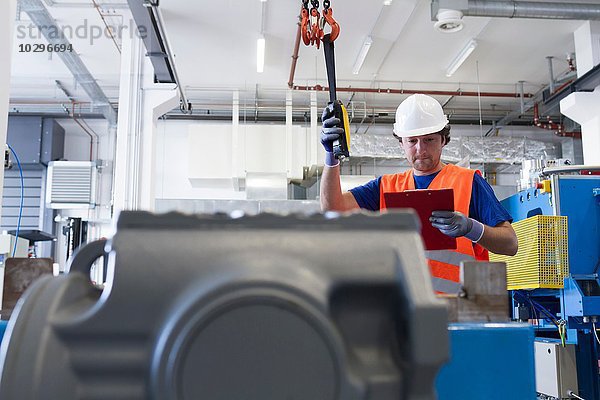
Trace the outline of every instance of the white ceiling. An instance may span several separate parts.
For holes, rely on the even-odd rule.
[[[435,30],[431,21],[429,0],[394,0],[391,6],[384,6],[383,1],[331,0],[331,6],[342,30],[336,44],[338,86],[420,89],[463,90],[476,91],[478,80],[481,91],[516,92],[517,81],[525,81],[525,92],[536,92],[547,83],[549,73],[545,56],[554,56],[556,75],[567,69],[566,54],[574,51],[573,32],[583,21],[570,21],[465,17],[465,29],[455,34],[444,34]],[[194,1],[178,0],[162,0],[161,7],[170,41],[175,54],[177,67],[184,85],[191,88],[222,87],[240,88],[254,91],[256,87],[265,90],[285,90],[289,75],[300,0],[268,0],[264,28],[266,40],[266,61],[264,74],[256,73],[256,40],[260,34],[262,1],[256,0]],[[301,85],[327,84],[322,51],[302,44],[294,82]],[[445,76],[446,67],[470,39],[476,39],[479,45],[459,70],[450,79]],[[374,42],[359,75],[353,75],[351,70],[364,38],[372,35]],[[384,95],[366,97],[370,101],[397,104],[398,98]],[[508,101],[496,98],[489,102],[503,105]],[[461,100],[453,100],[453,105],[461,104]],[[516,105],[517,100],[508,100],[509,104]]]
[[[517,93],[517,81],[525,81],[525,92],[535,93],[547,84],[549,74],[546,56],[553,56],[555,76],[567,71],[566,54],[574,52],[573,33],[584,21],[546,20],[464,17],[465,28],[458,33],[444,34],[435,30],[431,21],[429,0],[394,0],[390,6],[383,6],[383,0],[331,0],[332,13],[341,26],[341,34],[335,43],[338,87],[360,87],[423,90],[455,90]],[[160,7],[182,85],[194,103],[206,105],[229,102],[232,90],[241,90],[242,101],[255,101],[256,93],[260,102],[282,102],[287,88],[301,0],[267,0],[265,19],[262,23],[266,40],[265,73],[256,73],[256,41],[261,32],[261,16],[263,3],[259,0],[161,0]],[[53,83],[55,79],[64,80],[69,88],[74,90],[72,77],[56,56],[50,61],[47,55],[18,53],[13,56],[11,98],[44,99],[65,99]],[[119,77],[119,54],[111,39],[103,38],[91,45],[88,40],[74,39],[73,43],[88,68],[111,97],[116,99]],[[327,85],[322,50],[301,45],[294,83],[300,85]],[[97,11],[91,7],[92,0],[77,0],[82,4],[89,4],[90,8],[54,6],[47,8],[60,24],[102,23]],[[393,108],[406,96],[398,95],[356,93],[352,100],[366,101],[369,107]],[[469,39],[477,39],[478,47],[451,79],[444,76],[447,66]],[[364,38],[372,35],[373,44],[359,75],[353,75],[351,70]],[[478,108],[478,98],[437,96],[441,102],[449,101],[446,109]],[[509,110],[519,107],[518,99],[482,98],[482,107]],[[294,103],[306,103],[309,96],[303,92],[294,92]],[[346,102],[353,94],[344,92],[338,96]],[[22,13],[20,25],[28,23],[26,15]],[[327,101],[324,93],[319,96],[320,103]],[[116,14],[122,15],[125,10],[112,10]],[[17,39],[15,48],[26,39]],[[85,95],[78,91],[76,95],[85,100]],[[577,2],[600,3],[596,1],[577,0]],[[128,25],[128,17],[124,13],[123,22]]]
[[[20,52],[20,46],[28,44],[33,45],[48,42],[34,26],[25,12],[19,12],[17,16],[11,68],[11,103],[48,103],[68,100],[66,96],[55,84],[55,80],[59,80],[64,87],[79,101],[88,102],[89,98],[81,88],[75,84],[75,79],[58,55],[45,52]],[[77,53],[98,83],[110,97],[117,97],[120,75],[120,53],[114,42],[103,34],[98,38],[92,38],[92,25],[96,30],[105,26],[98,12],[94,7],[91,0],[69,0],[69,7],[62,6],[60,1],[47,9],[60,27],[68,27],[64,34],[73,46],[73,51]],[[116,19],[128,25],[130,17],[119,16],[124,10],[113,10]]]

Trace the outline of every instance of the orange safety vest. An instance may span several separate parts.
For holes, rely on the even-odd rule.
[[[426,251],[434,288],[437,292],[456,293],[460,290],[460,262],[477,260],[484,261],[489,261],[488,250],[464,237],[458,237],[457,242],[457,248],[450,250],[440,250]],[[448,164],[446,164],[429,185],[428,189],[444,189],[453,188],[455,210],[468,216],[471,197],[474,174],[481,172]],[[380,209],[385,211],[386,207],[384,196],[385,192],[401,192],[407,190],[415,190],[413,173],[412,169],[405,172],[382,176],[380,186]]]

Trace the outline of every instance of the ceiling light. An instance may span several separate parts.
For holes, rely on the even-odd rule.
[[[434,25],[436,29],[444,33],[452,33],[457,32],[463,29],[464,25],[462,20],[463,14],[461,11],[449,9],[440,9],[436,15],[437,21]]]
[[[463,63],[469,56],[477,46],[477,42],[474,40],[470,40],[467,44],[458,54],[448,67],[446,71],[446,76],[449,77],[453,75],[456,71]]]
[[[259,73],[263,73],[264,69],[265,53],[265,39],[262,35],[257,41],[257,72]]]
[[[365,60],[371,46],[373,42],[371,36],[367,36],[365,40],[362,45],[356,60],[353,67],[352,72],[355,75],[359,73]]]
[[[384,0],[383,3],[384,6],[388,6],[392,4],[392,0]]]

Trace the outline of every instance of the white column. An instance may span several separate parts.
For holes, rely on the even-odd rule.
[[[232,97],[232,134],[231,139],[232,169],[231,167],[234,188],[236,191],[240,191],[244,190],[244,186],[245,172],[244,173],[245,165],[242,150],[240,143],[239,114],[239,90],[234,90]]]
[[[145,83],[143,89],[142,125],[141,130],[141,145],[139,161],[139,200],[136,209],[150,211],[154,211],[156,196],[155,190],[156,148],[156,134],[158,118],[175,108],[179,107],[180,101],[179,93],[174,84],[154,84],[154,73],[151,62],[147,57],[144,64],[144,79]]]
[[[292,136],[293,128],[293,117],[292,94],[292,90],[288,89],[286,93],[286,101],[285,105],[286,109],[286,141],[285,139],[286,147],[286,170],[288,178],[289,179],[291,175],[292,162],[293,154],[293,140]]]
[[[135,183],[137,179],[136,156],[136,151],[139,147],[139,139],[141,111],[141,99],[143,52],[143,41],[135,35],[124,35],[122,40],[121,67],[119,94],[119,103],[118,124],[115,145],[115,156],[113,184],[113,206],[115,214],[122,210],[132,210],[136,201],[136,187]]]
[[[600,86],[592,92],[577,92],[569,95],[560,102],[560,109],[562,114],[575,121],[581,125],[582,135],[583,160],[585,165],[600,165]]]
[[[574,38],[576,54],[577,74],[579,78],[600,63],[600,21],[585,21],[574,33]]]
[[[14,22],[16,14],[16,0],[2,0],[0,3],[0,53],[2,57],[0,64],[0,143],[5,145],[7,136],[8,111],[9,103],[9,91],[11,71],[11,65],[12,49],[14,33]],[[0,200],[2,199],[3,193],[4,168],[0,168]],[[1,206],[0,208],[0,217],[1,215]]]
[[[119,115],[115,153],[114,202],[115,213],[124,210],[142,210],[153,211],[155,207],[155,158],[156,149],[155,136],[158,118],[179,105],[179,96],[174,84],[155,84],[153,67],[149,59],[144,56],[144,47],[142,41],[136,35],[132,37],[124,37],[121,59],[121,75],[119,101]]]
[[[578,92],[570,94],[560,102],[561,113],[580,124],[582,128],[582,144],[584,165],[600,165],[600,86],[592,92]],[[600,63],[600,21],[586,21],[574,33],[578,78]]]

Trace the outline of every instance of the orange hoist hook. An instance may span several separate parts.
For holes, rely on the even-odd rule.
[[[301,11],[301,34],[303,41],[306,46],[310,45],[310,36],[309,19],[309,15],[308,8],[303,7]]]
[[[310,44],[315,45],[318,49],[320,46],[320,42],[323,37],[323,31],[321,28],[321,19],[320,14],[317,8],[313,7],[310,12]]]
[[[331,28],[330,39],[331,42],[335,41],[339,35],[340,31],[340,29],[339,25],[335,20],[333,17],[333,13],[332,9],[327,6],[328,2],[328,1],[325,2],[325,7],[323,11],[323,17],[327,23]]]
[[[305,45],[315,45],[318,49],[324,36],[324,28],[327,23],[331,27],[330,40],[333,41],[339,36],[340,30],[339,24],[334,20],[332,10],[330,7],[330,0],[323,0],[323,17],[319,12],[319,0],[310,0],[312,6],[309,11],[309,0],[303,0],[302,0],[301,17],[301,33],[302,39]]]

